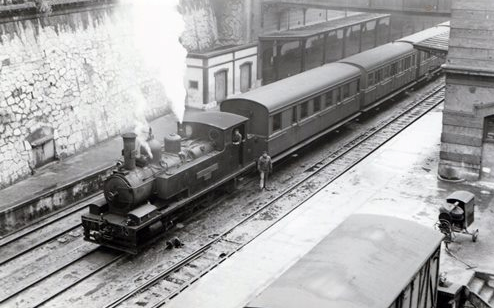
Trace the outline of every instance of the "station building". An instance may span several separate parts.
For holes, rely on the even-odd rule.
[[[494,118],[494,61],[492,57],[494,50],[494,44],[492,37],[494,30],[494,24],[490,18],[494,13],[494,4],[490,1],[482,1],[469,0],[465,1],[454,1],[452,9],[451,32],[449,43],[449,51],[444,69],[446,74],[446,97],[443,115],[442,141],[440,155],[439,175],[448,179],[462,179],[475,180],[486,177],[492,178],[494,170]]]

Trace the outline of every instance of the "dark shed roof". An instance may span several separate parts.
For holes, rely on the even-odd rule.
[[[356,214],[351,216],[341,224],[306,255],[245,307],[268,308],[314,308],[327,307],[350,308],[378,308],[389,307],[414,277],[419,270],[441,245],[442,234],[435,230],[410,221],[382,215]]]
[[[413,45],[409,43],[401,42],[393,42],[368,50],[341,60],[339,62],[345,63],[349,63],[357,65],[364,68],[366,70],[371,70],[384,64],[409,52],[413,51]]]
[[[360,70],[353,66],[341,63],[331,63],[278,81],[252,90],[248,92],[235,96],[227,100],[247,100],[255,102],[265,106],[270,113],[284,107],[291,103],[298,101],[315,94],[323,90],[346,80],[350,78],[360,76]]]

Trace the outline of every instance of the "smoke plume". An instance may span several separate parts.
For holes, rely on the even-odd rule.
[[[186,66],[185,62],[187,53],[185,49],[181,44],[179,40],[185,27],[183,17],[178,11],[179,0],[136,0],[129,3],[134,21],[134,39],[136,47],[139,49],[147,65],[151,71],[156,72],[160,81],[163,85],[171,109],[181,123],[182,122],[185,109],[185,105],[186,91],[184,85],[184,81]]]

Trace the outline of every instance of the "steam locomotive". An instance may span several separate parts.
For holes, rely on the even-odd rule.
[[[247,92],[222,102],[219,111],[208,111],[186,114],[183,123],[177,126],[177,133],[165,136],[164,145],[152,138],[148,142],[150,152],[146,155],[136,155],[136,135],[132,133],[124,134],[123,164],[117,167],[104,183],[105,200],[90,205],[88,213],[81,216],[85,240],[132,253],[136,253],[144,246],[172,227],[180,211],[187,208],[191,201],[224,184],[232,183],[243,173],[255,167],[256,159],[266,150],[275,162],[385,101],[389,97],[410,87],[430,73],[438,70],[443,60],[425,52],[416,50],[413,43],[449,31],[448,26],[438,26],[418,33],[398,41],[369,50],[334,63],[328,64]],[[233,141],[235,129],[243,136],[241,143]]]

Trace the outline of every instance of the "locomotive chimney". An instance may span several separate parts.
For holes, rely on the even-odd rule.
[[[136,139],[137,135],[134,133],[126,133],[122,135],[124,145],[123,148],[122,153],[124,157],[124,168],[127,170],[134,170],[136,167]]]

